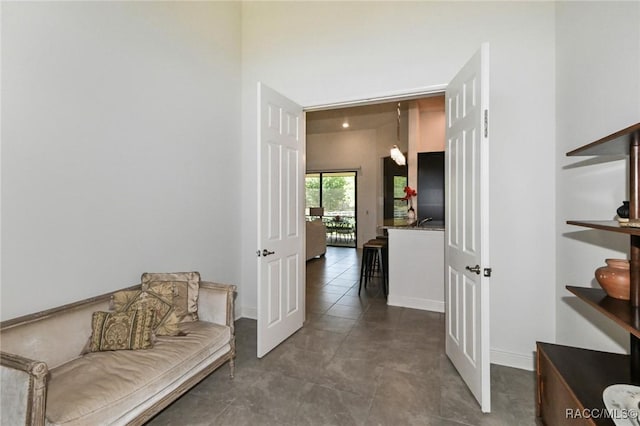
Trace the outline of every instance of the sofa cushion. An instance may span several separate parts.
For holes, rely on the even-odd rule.
[[[176,314],[181,322],[189,322],[198,320],[197,310],[198,308],[198,295],[200,279],[200,274],[197,272],[179,272],[175,273],[143,273],[141,277],[142,287],[143,290],[151,290],[164,283],[170,283],[174,285],[177,291],[174,297],[173,302]]]
[[[51,370],[47,396],[46,415],[47,423],[53,425],[84,425],[111,424],[155,395],[170,387],[173,383],[182,381],[196,367],[202,362],[227,346],[230,338],[230,327],[200,321],[181,324],[181,329],[188,334],[182,337],[166,336],[159,337],[153,348],[143,351],[118,351],[90,353]]]
[[[173,307],[174,287],[168,284],[163,284],[165,285],[156,287],[156,291],[125,290],[114,293],[112,297],[112,308],[116,311],[126,311],[140,309],[151,309],[155,312],[154,331],[157,335],[177,335],[181,334],[178,326],[179,320],[175,312]]]
[[[306,221],[306,260],[325,254],[326,250],[326,240],[327,236],[326,231],[326,227],[320,219],[315,221]]]
[[[152,339],[155,314],[150,308],[130,311],[122,312],[94,312],[92,316],[92,334],[90,340],[89,352],[104,351],[147,349],[153,346]]]

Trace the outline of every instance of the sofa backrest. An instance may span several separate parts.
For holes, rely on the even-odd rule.
[[[111,293],[30,315],[2,322],[0,326],[0,351],[23,356],[29,359],[45,362],[50,370],[80,356],[91,334],[91,324],[93,311],[109,311]]]

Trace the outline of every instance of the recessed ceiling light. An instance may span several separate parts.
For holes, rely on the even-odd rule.
[[[348,129],[350,125],[349,124],[347,121],[344,121],[342,125],[342,127],[346,129],[347,127]]]

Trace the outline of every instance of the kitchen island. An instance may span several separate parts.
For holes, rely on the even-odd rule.
[[[387,222],[383,228],[387,230],[389,240],[388,244],[389,256],[389,290],[387,302],[390,305],[439,312],[444,312],[444,223],[428,222],[417,227],[404,221],[397,221],[392,223]]]

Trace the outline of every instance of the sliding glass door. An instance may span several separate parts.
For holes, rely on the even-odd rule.
[[[357,227],[356,214],[356,171],[346,172],[321,172],[307,173],[305,182],[306,192],[306,212],[308,220],[320,219],[325,223],[327,230],[327,244],[337,246],[356,247],[356,231]],[[317,207],[321,207],[324,211],[310,210]],[[312,217],[311,213],[316,213]]]

